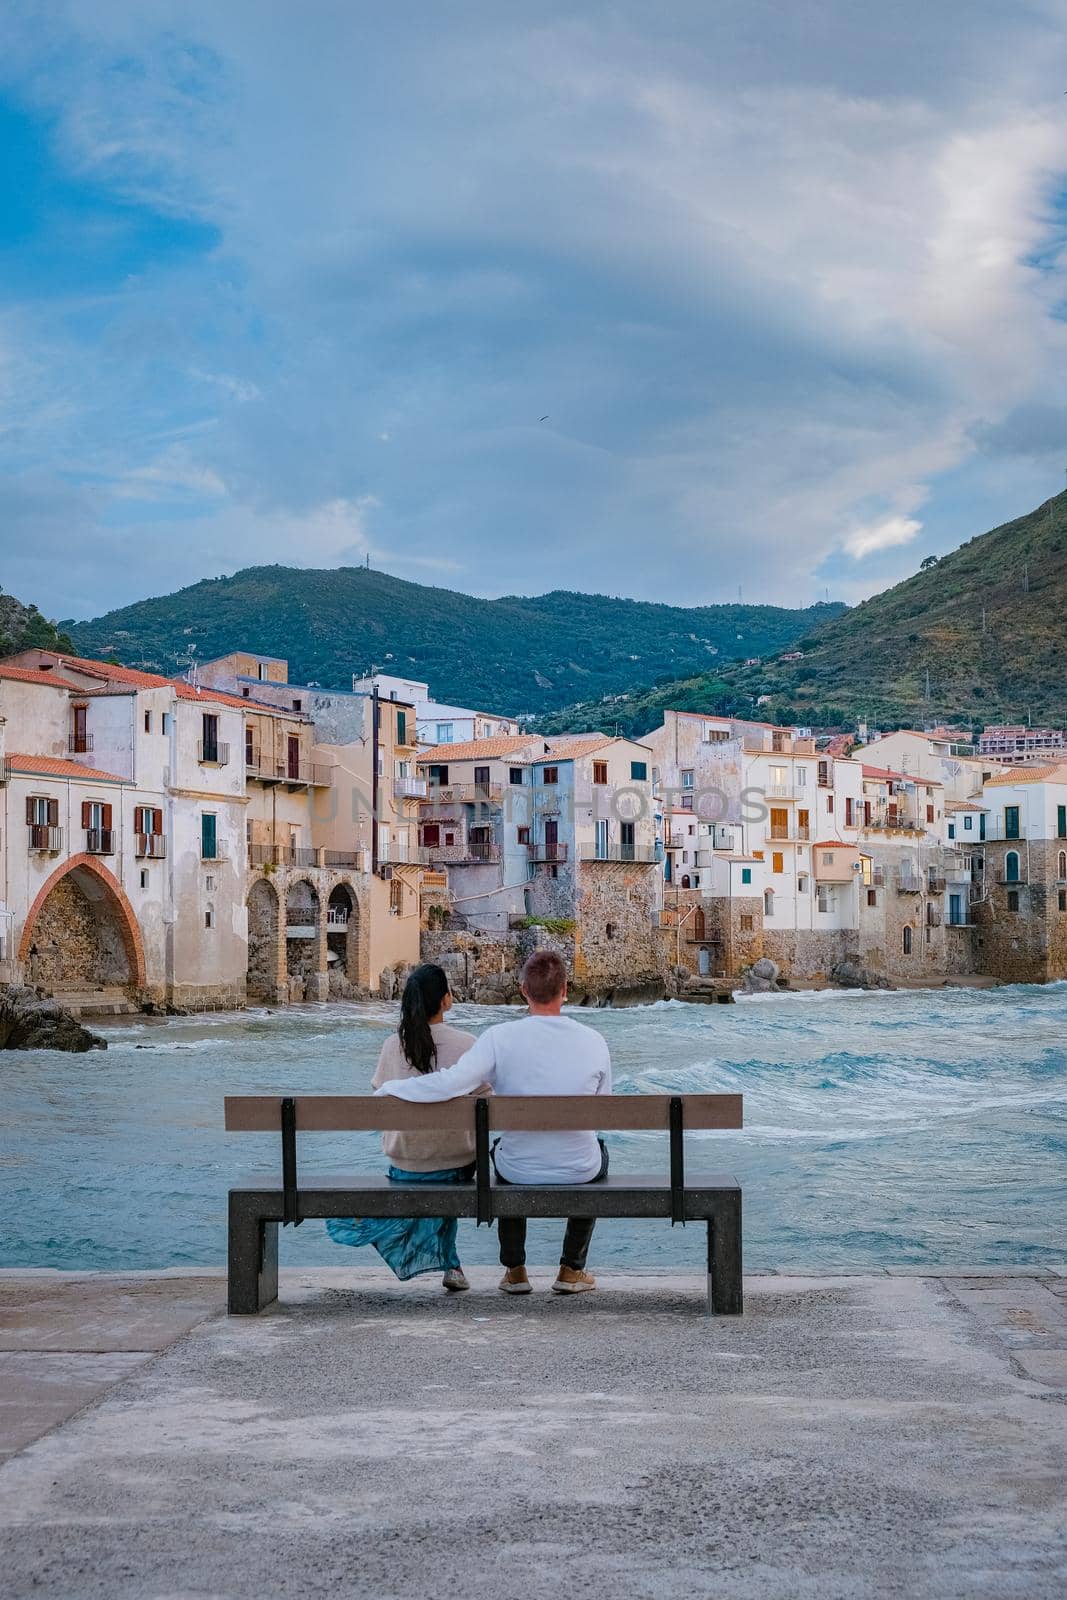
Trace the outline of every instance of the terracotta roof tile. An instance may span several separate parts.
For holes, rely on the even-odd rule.
[[[1067,764],[1059,763],[1042,767],[1022,767],[1012,768],[984,780],[984,787],[999,786],[1009,786],[1021,783],[1036,782],[1054,782],[1067,783]]]
[[[92,781],[132,785],[133,780],[73,761],[54,757],[21,753],[8,753],[7,760],[12,771],[34,775],[59,777],[67,780]]]
[[[9,665],[0,660],[0,679],[5,679],[49,686],[64,690],[75,690],[79,687],[72,682],[57,676],[54,672],[22,667],[13,664]]]
[[[459,743],[441,744],[420,753],[417,759],[420,764],[429,762],[446,764],[450,761],[476,760],[483,757],[489,759],[517,755],[521,752],[539,753],[545,742],[539,735],[518,735],[498,736]]]
[[[549,757],[560,760],[579,759],[615,742],[614,737],[599,733],[592,733],[587,735],[571,736],[554,736],[545,741],[549,747]]]
[[[223,703],[247,709],[251,702],[208,686],[197,689],[184,680],[100,661],[49,652],[60,671],[64,665],[77,672],[100,679],[103,686],[101,691],[87,690],[83,685],[67,682],[63,686],[87,694],[108,693],[108,686],[117,685],[133,689],[166,687],[174,690],[178,698]],[[33,672],[32,681],[59,682],[55,672],[43,672],[38,669],[7,667],[0,660],[0,673],[11,676]],[[256,709],[279,715],[287,714],[280,708],[267,706],[257,702]]]

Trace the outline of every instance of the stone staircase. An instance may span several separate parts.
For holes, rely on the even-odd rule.
[[[78,1018],[92,1017],[137,1015],[140,1009],[130,999],[124,988],[120,986],[103,986],[93,989],[56,986],[54,990],[54,998]]]

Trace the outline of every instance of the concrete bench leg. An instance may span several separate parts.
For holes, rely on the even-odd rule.
[[[708,1313],[720,1315],[742,1315],[743,1308],[741,1207],[739,1198],[737,1203],[721,1209],[716,1216],[708,1220]]]
[[[246,1213],[235,1196],[230,1197],[228,1256],[228,1311],[230,1315],[251,1315],[257,1313],[278,1299],[278,1223]]]

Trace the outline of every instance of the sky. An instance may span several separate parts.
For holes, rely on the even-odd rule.
[[[1067,0],[899,0],[891,7],[840,0],[624,0],[506,5],[497,0],[210,0],[7,0],[0,21],[0,585],[56,618],[81,618],[251,564],[372,565],[405,578],[487,596],[578,589],[679,603],[856,601],[1064,488],[1067,444]]]

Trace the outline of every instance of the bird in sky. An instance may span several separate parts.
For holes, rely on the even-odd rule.
[[[542,416],[538,419],[542,422],[549,419],[550,414],[546,414]]]

